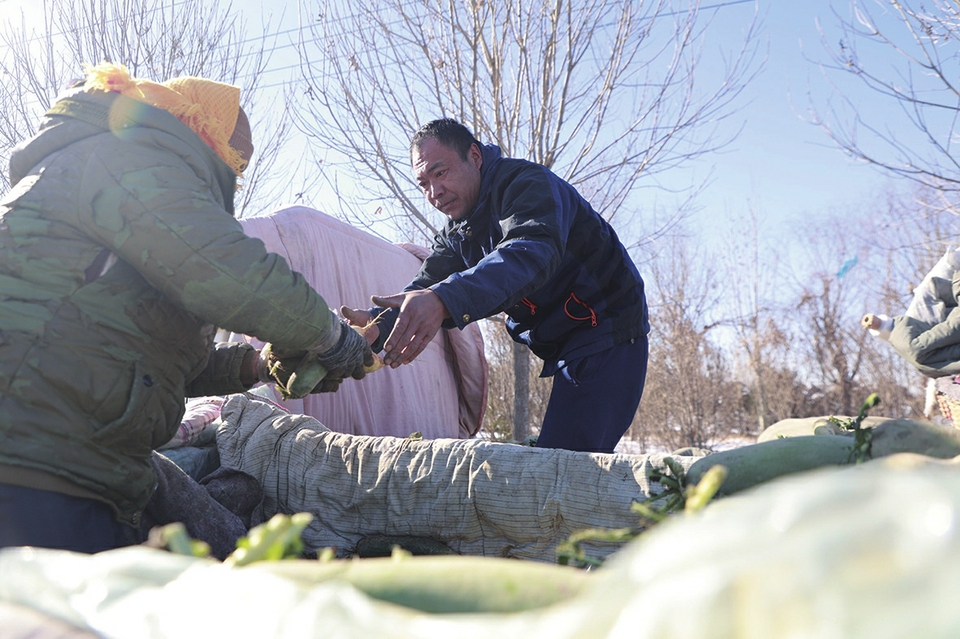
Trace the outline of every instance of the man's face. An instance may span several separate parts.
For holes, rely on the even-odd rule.
[[[413,150],[411,158],[417,183],[432,205],[453,220],[461,219],[472,211],[478,200],[481,180],[480,168],[482,164],[482,153],[477,145],[471,145],[467,159],[463,160],[454,148],[446,146],[433,138],[425,138],[419,147]]]

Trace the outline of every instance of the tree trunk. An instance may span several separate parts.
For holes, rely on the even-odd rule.
[[[513,347],[514,375],[514,405],[513,440],[523,443],[530,434],[529,415],[529,398],[530,392],[529,377],[530,361],[528,348],[524,345],[514,342]]]

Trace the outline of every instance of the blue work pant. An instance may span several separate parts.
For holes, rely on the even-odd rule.
[[[70,496],[54,492],[0,483],[0,548],[11,546],[32,546],[68,550],[86,553],[94,553],[129,545],[137,542],[135,530],[117,522],[111,508],[101,501]]]
[[[579,451],[611,453],[631,424],[640,402],[645,382],[648,358],[648,341],[645,336],[615,346],[605,351],[570,362],[554,375],[551,395],[537,441],[537,447],[558,448]]]

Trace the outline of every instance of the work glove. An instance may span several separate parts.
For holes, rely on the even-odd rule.
[[[312,393],[331,392],[338,390],[341,382],[347,377],[362,379],[368,370],[373,370],[375,358],[364,337],[336,316],[331,331],[337,337],[334,345],[328,348],[320,347],[308,350],[282,349],[268,344],[261,350],[259,370],[260,381],[275,382],[285,400],[300,398]],[[326,345],[332,340],[326,339]]]
[[[334,346],[322,352],[312,351],[318,362],[328,371],[323,381],[332,380],[344,380],[347,376],[360,381],[374,365],[374,355],[364,336],[344,321],[338,318],[337,322],[340,332],[337,342]]]

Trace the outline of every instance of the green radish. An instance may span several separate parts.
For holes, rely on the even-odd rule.
[[[853,436],[824,434],[789,437],[771,440],[709,455],[694,463],[687,472],[688,483],[697,483],[711,466],[722,465],[728,467],[728,475],[717,494],[729,495],[765,482],[780,476],[826,466],[847,464],[854,442]],[[886,419],[870,429],[869,458],[876,459],[899,453],[914,453],[941,459],[949,459],[960,455],[960,430],[926,421],[902,419]]]
[[[307,354],[290,376],[286,388],[280,390],[284,399],[299,399],[308,395],[324,378],[327,374],[327,370],[319,361],[315,355]]]
[[[394,558],[351,559],[323,562],[304,560],[259,563],[248,566],[243,570],[264,570],[309,587],[324,581],[339,581],[349,583],[370,597],[430,613],[506,613],[535,609],[569,600],[581,592],[591,579],[591,573],[559,565],[503,558],[447,555]]]
[[[771,480],[779,476],[806,471],[825,466],[837,466],[847,463],[854,441],[852,437],[840,435],[811,435],[778,439],[711,454],[695,462],[686,472],[688,484],[697,484],[712,466],[721,465],[727,468],[727,475],[716,495],[729,495]]]
[[[327,375],[327,370],[318,360],[315,354],[307,353],[292,367],[291,361],[296,361],[293,356],[289,357],[276,354],[272,344],[266,344],[265,357],[271,362],[269,373],[281,395],[283,399],[300,399],[309,394]],[[294,368],[292,372],[286,374],[290,368]]]
[[[872,458],[877,458],[904,452],[915,453],[942,459],[952,458],[960,454],[960,431],[956,427],[940,425],[929,421],[902,419],[894,419],[882,423],[873,428],[871,443]]]

